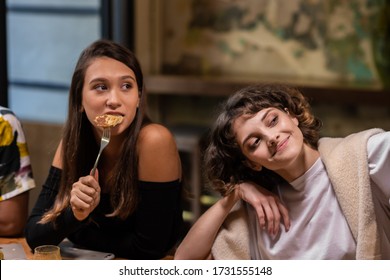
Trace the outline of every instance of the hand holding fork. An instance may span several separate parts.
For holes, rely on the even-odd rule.
[[[88,216],[95,208],[99,204],[100,200],[100,189],[99,184],[94,180],[89,180],[87,175],[86,177],[82,177],[76,182],[72,186],[70,202],[74,216],[81,221],[88,217]],[[101,139],[100,148],[94,165],[91,174],[94,178],[95,172],[103,149],[109,144],[111,132],[109,127],[104,127]]]

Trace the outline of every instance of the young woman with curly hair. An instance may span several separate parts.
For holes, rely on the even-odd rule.
[[[226,101],[212,131],[209,145],[205,155],[205,169],[212,185],[224,196],[208,210],[191,229],[176,252],[176,259],[312,259],[390,259],[390,133],[379,129],[372,129],[353,134],[343,138],[320,138],[321,123],[311,112],[309,104],[297,89],[283,85],[270,84],[250,86],[238,91]]]

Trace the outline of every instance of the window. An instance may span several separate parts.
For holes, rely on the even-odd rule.
[[[67,115],[68,92],[75,64],[81,51],[92,42],[101,37],[101,15],[100,11],[101,1],[97,0],[6,0],[6,11],[8,79],[9,83],[8,94],[8,106],[22,119],[42,122],[63,123]]]

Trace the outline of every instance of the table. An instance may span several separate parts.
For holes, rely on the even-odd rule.
[[[27,243],[25,238],[22,237],[18,238],[6,238],[0,237],[0,248],[2,244],[12,244],[14,243],[19,244],[22,246],[27,259],[30,260],[34,259],[33,258],[33,254],[31,249]],[[164,260],[172,260],[173,258],[173,256],[172,255],[168,255],[161,259]],[[124,260],[121,258],[115,258],[116,260],[120,259]]]
[[[33,254],[30,248],[27,243],[25,238],[21,237],[17,238],[6,238],[0,237],[0,248],[2,244],[13,244],[11,243],[21,244],[28,260],[33,258]]]

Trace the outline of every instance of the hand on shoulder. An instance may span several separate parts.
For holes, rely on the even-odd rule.
[[[138,145],[137,149],[139,157],[139,179],[143,181],[160,182],[167,182],[176,180],[181,178],[181,168],[180,159],[175,140],[171,132],[164,126],[157,124],[149,124],[141,129],[138,141]]]

